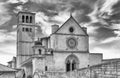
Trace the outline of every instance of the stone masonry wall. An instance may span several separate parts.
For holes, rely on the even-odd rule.
[[[66,72],[68,73],[62,72],[45,72],[44,76],[42,77],[49,78],[120,78],[120,61],[115,61],[113,62],[109,62],[96,65],[89,67],[76,70],[72,72]]]

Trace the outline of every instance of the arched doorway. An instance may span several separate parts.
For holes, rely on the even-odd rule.
[[[79,64],[79,60],[78,60],[77,56],[76,56],[72,54],[73,55],[69,55],[66,59],[65,63],[66,67],[66,72],[73,71],[78,68]]]

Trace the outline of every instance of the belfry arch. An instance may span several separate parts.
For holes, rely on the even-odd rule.
[[[78,68],[79,66],[79,61],[77,57],[78,56],[76,56],[73,54],[72,54],[68,56],[65,61],[66,71],[67,72],[72,71]]]

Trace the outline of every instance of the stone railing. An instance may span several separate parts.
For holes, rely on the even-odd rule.
[[[114,62],[109,62],[96,65],[88,67],[89,68],[85,68],[77,70],[78,74],[79,77],[82,78],[80,77],[85,78],[120,78],[120,61],[112,61]],[[83,74],[84,73],[86,74]]]

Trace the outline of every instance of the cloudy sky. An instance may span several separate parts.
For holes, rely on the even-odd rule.
[[[52,24],[57,24],[61,26],[70,16],[70,13],[72,13],[75,18],[79,23],[82,26],[88,27],[87,28],[89,36],[90,50],[91,53],[103,53],[103,58],[107,59],[110,58],[120,58],[120,13],[120,0],[0,0],[0,63],[5,64],[12,59],[12,57],[16,55],[16,22],[16,14],[20,11],[24,10],[28,10],[32,12],[36,13],[36,24],[41,27],[39,27],[40,32],[38,33],[49,34],[50,34]]]

